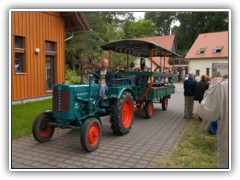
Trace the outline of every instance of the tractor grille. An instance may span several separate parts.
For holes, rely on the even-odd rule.
[[[54,91],[53,94],[53,109],[54,111],[69,112],[70,104],[70,92],[68,91]]]

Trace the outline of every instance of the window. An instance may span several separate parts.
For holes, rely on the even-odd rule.
[[[209,76],[210,68],[206,68],[206,75]]]
[[[15,53],[15,71],[17,72],[21,72],[19,73],[24,72],[24,54],[22,53]]]
[[[15,49],[24,49],[24,37],[16,36],[15,37]]]
[[[52,90],[53,90],[54,80],[54,60],[55,56],[46,56],[45,68],[46,70],[46,89],[47,91]]]
[[[196,70],[196,76],[200,76],[200,70]]]
[[[217,46],[219,47],[215,47],[213,50],[213,53],[221,53],[221,52],[223,48],[223,46]]]
[[[25,71],[25,38],[20,36],[15,36],[14,40],[15,40],[14,52],[15,56],[14,59],[15,57],[15,72],[18,73],[24,73]]]
[[[197,54],[204,54],[204,53],[206,50],[206,48],[200,48],[197,52]]]
[[[55,52],[55,42],[47,41],[45,41],[45,51],[48,52]]]

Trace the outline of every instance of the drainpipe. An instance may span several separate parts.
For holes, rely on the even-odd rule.
[[[73,33],[71,33],[71,36],[65,39],[65,42],[73,38]]]

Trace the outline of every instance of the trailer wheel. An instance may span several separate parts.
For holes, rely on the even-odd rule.
[[[90,118],[86,120],[83,125],[82,128],[80,135],[80,140],[83,150],[88,151],[86,152],[91,152],[97,149],[99,145],[101,138],[102,132],[102,128],[100,123],[98,119],[96,118]]]
[[[54,133],[55,129],[55,127],[48,127],[48,123],[52,121],[51,116],[49,114],[45,113],[41,113],[41,114],[37,116],[33,124],[32,129],[32,133],[35,140],[41,143],[49,141],[52,137]]]
[[[162,108],[163,110],[167,110],[168,106],[168,98],[167,97],[163,97],[162,102]]]
[[[134,112],[133,97],[131,93],[129,92],[123,92],[121,98],[115,101],[115,102],[112,109],[110,117],[111,128],[113,132],[114,133],[118,135],[124,135],[128,133],[131,127],[133,120]]]
[[[147,101],[144,108],[145,117],[148,119],[150,119],[152,117],[154,109],[153,106],[153,101]]]

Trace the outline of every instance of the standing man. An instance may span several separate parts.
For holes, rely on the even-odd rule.
[[[197,81],[194,79],[194,75],[191,73],[190,72],[188,79],[184,81],[184,94],[185,98],[184,113],[184,118],[187,119],[192,119],[193,117],[193,111],[194,99],[196,88]]]
[[[228,168],[229,166],[229,159],[228,157],[229,153],[228,149],[229,141],[229,121],[228,117],[229,113],[228,108],[228,78],[227,78],[222,81],[212,86],[205,92],[204,97],[200,105],[199,110],[199,114],[202,118],[204,123],[205,122],[210,122],[215,119],[217,119],[218,126],[217,137],[217,164],[218,168]]]
[[[96,83],[100,85],[99,96],[104,97],[105,91],[109,88],[107,87],[111,87],[112,83],[111,80],[114,79],[114,75],[111,70],[108,69],[108,61],[107,59],[103,59],[101,64],[101,68],[95,72],[94,76],[95,82]]]

